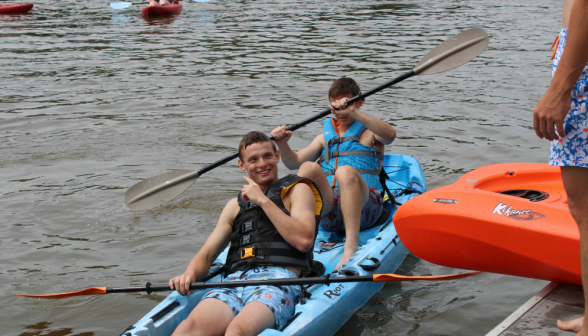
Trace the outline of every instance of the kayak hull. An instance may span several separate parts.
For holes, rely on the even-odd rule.
[[[177,5],[159,6],[149,6],[145,7],[141,10],[141,14],[144,16],[148,17],[161,16],[166,16],[178,14],[182,11],[183,6],[180,4],[175,4]]]
[[[365,304],[370,297],[383,287],[384,282],[359,282],[327,285],[313,285],[306,290],[312,295],[306,302],[297,305],[295,315],[282,330],[267,329],[259,335],[265,336],[276,335],[332,335],[349,319],[356,310]],[[360,248],[356,255],[342,268],[347,272],[354,272],[360,275],[367,275],[394,272],[403,261],[408,251],[399,239],[392,219],[396,210],[389,201],[384,204],[390,213],[388,217],[379,225],[360,232],[359,244]],[[130,329],[122,334],[129,336],[169,336],[180,322],[187,318],[206,291],[201,290],[187,296],[181,296],[176,291],[172,293]],[[413,191],[396,198],[400,204],[422,193],[426,187],[422,168],[415,158],[403,155],[385,155],[384,166],[390,178]],[[326,266],[325,275],[331,272],[331,277],[341,276],[332,272],[342,256],[344,239],[342,235],[320,229],[314,247],[314,258]],[[216,263],[223,263],[226,257],[226,250],[217,258]],[[338,243],[333,249],[323,247],[323,242]],[[400,186],[393,182],[388,182],[388,187],[396,190]],[[221,276],[217,276],[208,281],[221,281]],[[372,269],[366,266],[375,267],[379,263],[379,267]],[[212,272],[220,266],[211,268]]]
[[[396,214],[395,221],[400,238],[411,252],[421,258],[440,265],[458,268],[491,272],[573,284],[581,286],[579,230],[569,211],[566,195],[561,178],[560,168],[544,164],[522,163],[510,163],[486,166],[469,172],[453,184],[433,190],[403,205]]]
[[[34,5],[33,3],[28,3],[26,4],[6,4],[6,6],[2,7],[0,7],[0,14],[16,14],[25,13],[32,9]]]

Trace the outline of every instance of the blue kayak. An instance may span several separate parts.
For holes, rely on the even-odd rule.
[[[354,275],[368,275],[394,272],[404,259],[408,252],[398,237],[392,218],[398,206],[425,191],[425,177],[419,162],[412,156],[396,154],[385,155],[383,167],[390,179],[385,182],[395,197],[397,205],[393,206],[392,202],[384,202],[385,213],[372,228],[360,232],[359,242],[360,248],[356,255],[338,272],[332,273],[343,253],[344,235],[319,229],[314,248],[314,259],[321,263],[315,263],[314,273],[307,276],[323,276],[330,273],[330,277]],[[306,286],[307,298],[297,305],[295,314],[281,330],[268,329],[260,334],[264,336],[291,335],[332,335],[362,306],[383,286],[382,282],[359,282],[338,284]],[[124,332],[124,336],[170,336],[180,322],[187,318],[207,290],[199,290],[190,295],[182,296],[174,292],[136,323]],[[209,271],[213,274],[225,262],[227,249],[217,259]],[[223,278],[217,274],[208,281],[213,282],[220,282]]]

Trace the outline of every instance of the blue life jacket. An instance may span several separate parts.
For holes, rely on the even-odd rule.
[[[366,128],[359,121],[354,121],[342,138],[339,138],[334,125],[335,119],[331,118],[323,121],[323,134],[326,145],[321,154],[319,161],[329,183],[333,184],[336,168],[343,166],[351,166],[359,172],[369,187],[378,190],[382,189],[379,179],[380,161],[383,157],[382,153],[375,149],[364,145],[358,141],[361,134]],[[336,183],[334,187],[339,187]]]

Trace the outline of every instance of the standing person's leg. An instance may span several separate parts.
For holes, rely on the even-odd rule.
[[[341,203],[340,205],[344,220],[346,237],[343,255],[335,270],[341,268],[344,263],[348,262],[350,258],[354,256],[357,252],[362,211],[368,199],[369,193],[368,186],[357,170],[350,166],[343,166],[336,169],[335,176],[341,195]]]
[[[561,169],[563,182],[568,198],[568,203],[570,211],[578,226],[580,231],[580,258],[585,302],[588,303],[588,168],[567,166],[562,166]],[[583,317],[569,321],[558,321],[558,327],[563,330],[569,330],[578,332],[578,335],[588,335],[588,321]],[[588,305],[585,305],[585,316],[588,312]]]

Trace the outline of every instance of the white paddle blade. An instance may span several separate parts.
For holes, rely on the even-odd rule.
[[[207,2],[210,0],[192,0],[195,2]]]
[[[124,9],[129,7],[133,4],[130,2],[116,2],[114,3],[110,3],[110,7],[117,10],[120,9]]]
[[[421,60],[413,70],[418,75],[433,74],[453,69],[468,62],[480,54],[487,46],[489,42],[489,37],[485,31],[479,28],[473,28],[460,33],[450,38],[433,49],[426,55]]]
[[[198,171],[188,170],[174,170],[150,178],[142,181],[129,188],[125,195],[125,202],[128,207],[133,210],[147,210],[161,205],[173,199],[185,191],[199,176]]]

